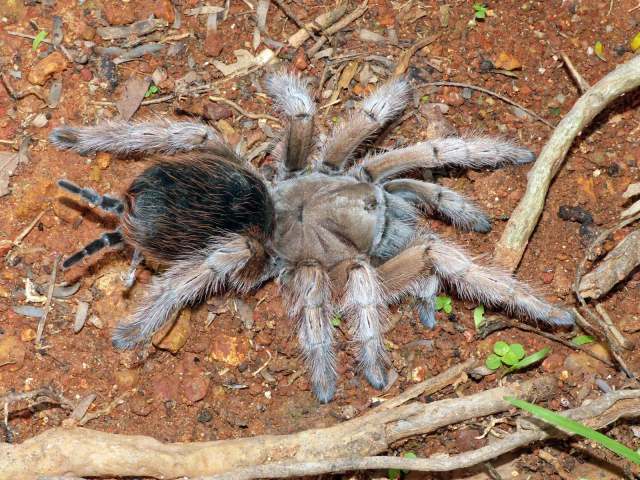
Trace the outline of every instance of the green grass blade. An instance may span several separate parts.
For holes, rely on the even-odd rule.
[[[525,368],[544,359],[551,351],[550,347],[546,347],[530,355],[523,358],[515,364],[508,369],[507,373],[517,370]]]
[[[528,412],[544,421],[562,429],[596,442],[603,447],[636,464],[640,465],[640,455],[631,449],[619,442],[578,422],[547,409],[513,397],[505,397],[504,400],[519,408]]]

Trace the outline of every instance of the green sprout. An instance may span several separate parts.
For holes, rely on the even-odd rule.
[[[151,84],[143,97],[147,98],[159,92],[159,88],[155,85]]]
[[[520,344],[508,344],[503,341],[499,341],[494,344],[493,353],[488,356],[485,362],[486,367],[492,370],[497,370],[504,365],[507,367],[506,373],[525,368],[542,360],[551,352],[549,347],[544,348],[526,357],[524,347]]]
[[[342,318],[340,314],[338,313],[336,313],[331,319],[331,324],[335,327],[339,327],[342,323]]]
[[[504,400],[519,408],[528,412],[540,419],[554,426],[598,443],[603,447],[640,466],[640,455],[636,452],[617,441],[605,435],[582,424],[550,410],[513,397],[505,397]]]
[[[594,342],[594,338],[592,336],[586,335],[580,335],[572,339],[572,343],[577,346],[580,346]]]
[[[388,470],[388,475],[387,475],[389,480],[396,480],[400,478],[402,474],[406,474],[409,472],[405,470],[394,469],[392,468]],[[404,452],[401,457],[416,459],[417,455],[410,451],[408,452]]]
[[[436,299],[435,306],[437,311],[442,311],[447,314],[450,314],[452,311],[452,301],[451,297],[447,296],[437,296]]]
[[[479,330],[482,325],[484,324],[485,320],[484,316],[485,310],[483,304],[479,305],[473,310],[473,314],[474,322],[476,330]]]
[[[486,5],[481,3],[474,3],[473,6],[474,14],[474,18],[477,20],[482,20],[486,19],[488,9]]]
[[[32,45],[32,51],[36,51],[41,43],[42,43],[47,36],[49,34],[45,31],[39,31],[33,40]]]

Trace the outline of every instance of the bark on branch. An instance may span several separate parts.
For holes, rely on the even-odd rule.
[[[385,451],[395,442],[413,435],[428,433],[444,426],[504,411],[511,407],[503,398],[510,395],[532,401],[548,399],[557,393],[556,380],[550,377],[542,377],[525,382],[497,388],[461,398],[447,399],[427,404],[416,402],[398,405],[392,408],[379,408],[366,415],[329,428],[309,430],[289,435],[267,435],[250,438],[198,443],[180,443],[164,444],[150,437],[112,434],[80,428],[57,428],[49,430],[18,445],[0,444],[0,479],[31,480],[39,477],[66,475],[79,477],[122,476],[145,476],[156,478],[194,477],[229,473],[245,468],[277,462],[302,463],[372,456]]]
[[[578,134],[603,110],[616,98],[640,86],[640,56],[636,56],[627,62],[619,66],[587,91],[575,104],[571,110],[561,121],[544,147],[528,175],[528,180],[526,192],[511,216],[495,250],[495,258],[512,271],[517,268],[533,231],[543,210],[546,195],[550,184],[560,168],[566,154]]]

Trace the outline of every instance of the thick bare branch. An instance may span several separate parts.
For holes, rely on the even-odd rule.
[[[562,165],[565,156],[575,138],[607,105],[620,96],[640,86],[640,56],[636,56],[607,75],[585,93],[575,104],[571,110],[557,126],[528,175],[528,180],[526,192],[511,216],[499,242],[496,247],[495,254],[496,259],[512,271],[517,268],[533,231],[542,212],[549,185]]]

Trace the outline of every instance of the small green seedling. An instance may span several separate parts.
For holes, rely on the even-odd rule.
[[[597,57],[602,61],[606,61],[606,59],[604,56],[604,47],[601,41],[596,41],[594,47],[594,52]]]
[[[447,296],[437,296],[436,299],[435,306],[437,311],[442,311],[447,314],[450,314],[452,311],[452,301],[451,297]]]
[[[474,323],[476,330],[479,330],[484,323],[485,321],[484,315],[485,311],[484,306],[481,304],[474,309],[473,313]]]
[[[150,85],[147,91],[144,96],[146,98],[147,98],[159,92],[159,88],[155,85],[151,84],[153,85]]]
[[[525,350],[521,344],[508,344],[502,341],[499,341],[494,344],[494,353],[487,357],[485,364],[490,370],[497,370],[503,365],[507,367],[506,373],[525,368],[545,358],[551,352],[549,347],[544,348],[528,356],[525,356]]]
[[[339,327],[342,323],[342,318],[340,314],[338,313],[336,313],[331,319],[331,324],[335,327]]]
[[[580,423],[547,409],[513,397],[505,397],[504,400],[519,408],[528,412],[540,419],[550,424],[563,430],[571,432],[575,434],[596,442],[603,447],[640,466],[640,454],[617,441],[607,436]]]
[[[32,51],[36,51],[41,43],[44,41],[48,34],[46,31],[39,31],[33,40],[32,45]]]
[[[391,480],[396,480],[400,478],[402,474],[406,474],[409,472],[405,470],[393,469],[389,469],[388,472],[388,479]],[[401,457],[414,459],[417,458],[417,457],[415,453],[408,451],[410,452],[404,452]]]
[[[592,336],[586,335],[580,335],[572,339],[572,343],[577,346],[579,346],[589,344],[594,342],[594,338]]]
[[[486,19],[488,9],[486,5],[481,3],[474,3],[473,6],[474,14],[474,18],[477,20],[482,20]]]

